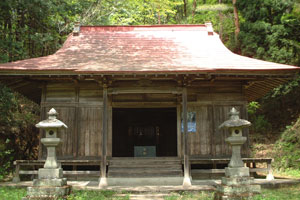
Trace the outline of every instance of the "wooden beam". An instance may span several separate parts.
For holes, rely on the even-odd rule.
[[[108,93],[111,94],[132,94],[145,93],[150,94],[148,93],[165,94],[181,94],[182,92],[180,88],[174,87],[128,87],[124,88],[112,88],[108,90]]]
[[[183,87],[182,94],[182,103],[183,119],[183,123],[184,145],[184,177],[183,186],[191,186],[190,173],[189,153],[188,141],[188,137],[187,116],[187,88],[185,87]]]
[[[99,171],[91,171],[87,170],[83,171],[68,171],[64,170],[63,173],[65,175],[84,175],[86,176],[93,175],[95,176],[100,174]],[[38,174],[38,170],[21,170],[20,169],[19,174],[24,175],[30,175],[34,174],[32,175]]]
[[[158,108],[163,107],[161,108],[170,107],[176,107],[177,105],[177,103],[175,102],[112,102],[112,107],[125,108],[134,108],[138,107],[143,108]]]
[[[41,106],[42,108],[45,107],[98,107],[98,108],[103,106],[102,102],[81,102],[83,103],[79,102],[41,102]]]

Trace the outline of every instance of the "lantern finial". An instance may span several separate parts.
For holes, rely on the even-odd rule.
[[[51,109],[50,110],[47,114],[48,114],[48,118],[51,119],[56,119],[58,114],[56,110],[53,108]]]
[[[233,107],[229,113],[230,117],[230,120],[236,120],[240,119],[239,116],[239,112]]]

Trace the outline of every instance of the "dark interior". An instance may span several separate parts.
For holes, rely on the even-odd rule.
[[[177,115],[176,108],[113,108],[113,148],[112,157],[132,157],[137,156],[138,153],[141,153],[140,157],[152,157],[173,156],[177,156]]]

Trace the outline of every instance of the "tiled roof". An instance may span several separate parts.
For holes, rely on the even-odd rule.
[[[242,56],[233,53],[227,49],[221,41],[216,33],[209,34],[209,28],[205,25],[163,25],[161,26],[81,26],[79,35],[77,36],[70,34],[62,48],[52,55],[2,64],[0,66],[0,73],[16,71],[23,72],[33,71],[36,73],[52,71],[66,71],[77,74],[82,73],[92,74],[147,73],[191,73],[212,72],[225,73],[229,71],[245,73],[258,72],[270,72],[289,73],[300,68],[292,66],[263,61]]]

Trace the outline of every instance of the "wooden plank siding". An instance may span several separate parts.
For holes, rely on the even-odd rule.
[[[75,115],[75,108],[65,107],[60,107],[56,106],[55,108],[56,110],[59,114],[59,119],[63,121],[68,127],[68,129],[61,129],[58,131],[58,135],[61,139],[61,143],[58,145],[57,149],[57,153],[58,157],[71,158],[73,157],[73,143],[74,137],[75,123],[74,119]],[[46,108],[45,106],[45,112],[47,112],[52,108],[51,106],[47,106]],[[43,156],[41,157],[45,158],[46,154],[46,150],[47,149],[43,148]]]
[[[64,122],[69,128],[65,130],[60,131],[59,136],[63,140],[58,149],[58,157],[61,159],[79,159],[100,158],[102,154],[102,132],[103,88],[94,81],[80,81],[78,82],[48,82],[43,93],[43,100],[41,103],[42,111],[41,115],[45,120],[46,114],[53,106],[59,114],[58,118]],[[228,132],[223,130],[219,130],[218,127],[221,123],[228,119],[228,113],[233,106],[239,111],[242,118],[247,119],[246,100],[244,95],[242,82],[234,81],[195,81],[187,87],[187,98],[188,112],[196,112],[196,133],[188,133],[188,147],[191,156],[206,157],[227,157],[231,154],[231,150],[225,142],[225,138],[228,137]],[[108,87],[108,119],[107,152],[108,157],[112,157],[112,112],[113,108],[155,108],[172,107],[177,108],[177,138],[178,157],[182,157],[183,153],[181,126],[181,94],[176,92],[181,92],[181,88],[176,85],[177,83],[173,81],[154,81],[148,83],[147,81],[127,81],[117,81]],[[145,93],[141,93],[141,87],[145,88],[150,87],[149,91],[159,91],[159,85],[163,86],[163,93]],[[242,151],[244,155],[249,155],[249,143],[247,142],[244,146]],[[125,91],[130,87],[131,94],[121,93],[117,91]],[[245,129],[243,135],[248,136],[248,131]],[[133,93],[136,85],[138,93]],[[170,89],[170,93],[166,93],[168,86]],[[109,91],[115,91],[115,93],[109,93]],[[45,154],[44,148],[42,158]]]
[[[189,133],[189,140],[190,154],[191,156],[195,155],[199,155],[204,156],[211,155],[211,147],[212,133],[212,126],[211,121],[212,123],[211,114],[211,106],[190,106],[188,110],[191,111],[196,112],[196,132],[194,133]]]
[[[216,82],[210,83],[204,82],[203,84],[195,82],[189,89],[189,93],[190,99],[196,96],[196,101],[189,101],[189,112],[196,112],[196,133],[189,133],[189,143],[191,156],[208,158],[215,157],[229,157],[231,154],[231,147],[224,141],[229,135],[228,130],[219,130],[218,128],[220,124],[229,119],[228,113],[233,106],[240,112],[240,117],[247,120],[246,100],[243,91],[242,83],[236,82],[222,82],[224,83]],[[245,156],[249,156],[249,141],[242,147],[242,154]],[[244,129],[243,135],[248,137],[248,129]]]
[[[79,132],[78,137],[79,135],[78,142],[79,140],[78,147],[78,157],[100,157],[102,152],[101,146],[102,144],[101,132],[102,128],[102,108],[92,107],[80,107],[79,110],[79,121],[80,125]]]
[[[68,129],[59,131],[58,135],[62,140],[57,149],[57,154],[59,159],[80,159],[84,158],[89,159],[89,158],[93,159],[100,158],[102,153],[101,147],[102,143],[101,135],[102,129],[102,87],[95,82],[85,82],[81,83],[69,82],[48,82],[46,86],[45,98],[41,105],[43,113],[41,115],[46,118],[46,114],[52,107],[56,109],[59,114],[58,118],[68,126]],[[45,148],[43,148],[43,153],[42,157],[45,157]]]

